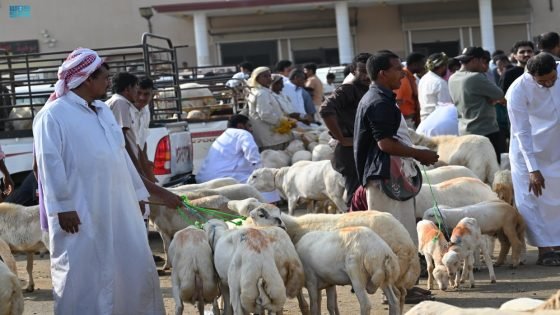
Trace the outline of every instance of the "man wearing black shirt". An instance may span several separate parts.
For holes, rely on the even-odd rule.
[[[391,213],[398,220],[402,223],[409,233],[413,241],[417,244],[416,226],[413,200],[399,201],[389,198],[380,188],[381,180],[390,178],[390,166],[391,155],[407,158],[413,158],[424,164],[429,165],[437,162],[439,157],[435,151],[416,149],[406,143],[411,144],[407,129],[400,111],[396,104],[395,96],[392,90],[398,89],[403,75],[403,69],[398,56],[388,50],[377,53],[367,60],[367,70],[372,82],[368,91],[362,98],[357,109],[354,131],[354,156],[360,184],[366,188],[368,208]]]
[[[336,89],[322,104],[319,112],[332,137],[338,141],[335,148],[332,162],[333,168],[344,176],[347,195],[347,204],[352,199],[352,195],[359,185],[359,180],[356,171],[353,152],[353,139],[354,125],[357,107],[363,95],[368,91],[368,87],[371,81],[368,76],[366,68],[366,63],[371,54],[367,53],[360,53],[354,59],[351,67],[354,78],[352,82],[348,84],[343,84]]]
[[[534,45],[531,41],[527,41],[517,41],[512,48],[512,52],[517,62],[516,66],[506,71],[501,78],[500,86],[505,94],[510,85],[520,76],[524,73],[527,62],[534,54]]]

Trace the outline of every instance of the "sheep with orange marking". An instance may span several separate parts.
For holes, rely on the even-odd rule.
[[[175,301],[175,315],[183,314],[183,302],[189,302],[197,306],[200,315],[204,315],[204,305],[208,303],[213,303],[219,295],[218,284],[218,279],[214,270],[213,255],[206,233],[195,227],[191,226],[175,233],[174,237],[169,247],[169,262],[173,267],[171,275],[173,296]],[[214,303],[214,314],[219,313],[217,303]]]
[[[422,220],[417,223],[417,230],[419,243],[418,252],[425,256],[428,274],[427,287],[430,291],[433,287],[433,280],[435,279],[439,289],[444,291],[447,290],[449,280],[448,273],[442,261],[443,258],[448,248],[448,244],[443,234],[432,221]]]
[[[485,262],[489,272],[491,283],[495,283],[496,279],[491,258],[490,257],[489,250],[481,236],[481,231],[476,219],[467,217],[461,219],[454,229],[450,238],[450,247],[443,257],[442,261],[446,268],[455,288],[459,288],[461,282],[465,281],[468,274],[470,289],[475,286],[473,273],[474,261],[474,256],[478,254],[481,249]],[[461,278],[458,271],[461,266],[463,262]]]
[[[256,228],[255,227],[229,230],[224,222],[216,220],[209,220],[204,227],[214,251],[214,264],[220,279],[220,288],[225,304],[224,308],[228,313],[232,308],[239,310],[239,306],[248,311],[262,313],[263,308],[275,312],[282,306],[287,297],[295,297],[302,290],[304,278],[303,267],[292,242],[284,230],[278,227]],[[271,250],[272,259],[270,263],[267,252],[264,258],[252,253],[244,258],[241,252],[254,250],[245,245],[252,242],[263,245],[263,251]],[[240,264],[245,265],[250,264],[249,256],[256,261],[250,269],[256,270],[255,275],[238,277],[245,267],[239,267]],[[252,285],[248,283],[243,284],[239,281],[253,281]],[[230,273],[230,268],[239,268]],[[255,277],[261,275],[261,269],[264,276]],[[280,287],[283,292],[279,293]],[[256,303],[258,297],[260,302]]]
[[[457,225],[461,219],[468,217],[475,218],[480,226],[481,233],[492,236],[497,235],[501,246],[499,255],[495,265],[503,265],[510,247],[512,248],[512,266],[516,268],[525,252],[525,224],[523,218],[515,208],[508,204],[500,200],[493,200],[462,207],[454,208],[446,206],[439,206],[443,219],[448,227],[452,227]],[[436,222],[436,218],[433,209],[427,209],[423,215],[423,219]]]
[[[406,290],[412,288],[416,282],[420,274],[420,265],[416,247],[413,242],[410,236],[402,224],[389,213],[374,211],[367,211],[353,212],[341,214],[309,214],[297,217],[292,216],[282,213],[277,207],[275,210],[269,209],[266,210],[270,217],[270,224],[277,225],[276,218],[280,218],[284,225],[293,243],[297,244],[303,236],[312,231],[331,231],[347,227],[360,226],[369,228],[385,241],[398,258],[400,271],[400,275],[395,284],[398,290],[395,293],[400,303],[400,309],[403,310],[406,293]],[[255,224],[260,225],[260,222],[254,222]],[[328,300],[333,298],[328,296]]]
[[[395,286],[400,274],[399,262],[397,257],[385,241],[369,228],[357,226],[359,227],[347,227],[330,231],[313,231],[306,234],[296,243],[296,248],[304,266],[306,278],[306,285],[309,295],[312,315],[320,315],[320,289],[335,290],[335,285],[351,285],[358,299],[360,306],[360,314],[365,315],[370,314],[372,305],[367,294],[373,294],[379,287],[383,290],[389,303],[389,314],[394,315],[401,314],[400,304],[395,294],[398,289]]]

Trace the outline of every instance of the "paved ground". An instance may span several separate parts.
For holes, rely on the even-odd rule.
[[[524,265],[515,270],[508,267],[495,268],[497,279],[497,284],[490,284],[486,269],[475,274],[476,287],[472,289],[464,289],[460,292],[454,291],[442,292],[438,290],[433,290],[437,300],[462,307],[497,307],[507,300],[519,297],[528,297],[545,299],[560,289],[560,267],[544,267],[535,265],[536,253],[535,248],[529,248],[528,257],[528,265]],[[24,293],[25,299],[25,314],[53,314],[52,309],[53,304],[52,299],[48,256],[41,259],[37,255],[34,265],[34,275],[37,291],[30,293]],[[350,286],[338,287],[339,308],[342,314],[359,314],[359,306],[356,298],[350,291]],[[169,274],[160,277],[166,308],[168,314],[174,314],[174,302],[171,296],[171,284]],[[374,314],[384,314],[388,312],[386,306],[381,304],[381,295],[380,291],[371,297],[374,307]],[[289,300],[286,305],[284,314],[299,314],[296,300]],[[19,275],[20,279],[26,279],[24,256],[17,256]],[[161,241],[155,233],[151,238],[151,245],[156,254],[161,254]],[[195,307],[186,304],[185,314],[196,314]],[[323,298],[322,314],[327,314],[325,303],[326,298]],[[421,279],[421,285],[425,288],[425,279]],[[413,305],[406,305],[405,311],[410,309]]]

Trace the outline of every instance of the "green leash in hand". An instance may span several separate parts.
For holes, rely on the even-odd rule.
[[[430,189],[433,202],[433,205],[432,210],[436,219],[436,222],[440,231],[442,231],[447,241],[450,241],[450,235],[449,235],[447,227],[443,219],[443,217],[438,206],[438,204],[434,193],[428,176],[424,165],[422,165],[423,171]],[[437,241],[438,237],[437,235],[434,239],[434,242]]]
[[[247,218],[243,216],[222,212],[218,210],[199,207],[192,205],[187,197],[184,195],[180,197],[183,201],[183,204],[190,213],[198,218],[201,221],[195,221],[194,224],[192,222],[182,210],[181,208],[176,208],[179,214],[188,224],[198,226],[196,227],[202,228],[202,224],[207,222],[209,219],[200,214],[203,213],[207,216],[215,218],[226,222],[230,222],[237,226],[241,226]]]

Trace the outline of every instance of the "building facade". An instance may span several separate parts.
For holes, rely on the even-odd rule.
[[[99,0],[95,1],[69,0],[46,1],[40,0],[22,0],[15,5],[7,0],[0,0],[0,47],[12,49],[35,49],[43,52],[69,50],[79,47],[95,48],[138,44],[142,33],[148,31],[148,21],[139,14],[139,7],[150,7],[154,15],[149,19],[154,33],[171,38],[175,45],[189,45],[177,50],[179,63],[185,65],[198,65],[235,64],[243,60],[250,60],[259,65],[271,65],[281,59],[290,59],[297,63],[314,62],[321,64],[341,64],[350,62],[356,52],[389,49],[404,57],[413,50],[427,54],[442,50],[451,55],[458,54],[462,47],[476,45],[491,51],[496,49],[509,50],[514,41],[525,39],[533,40],[538,34],[548,31],[560,32],[560,0],[285,0]]]

